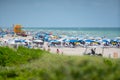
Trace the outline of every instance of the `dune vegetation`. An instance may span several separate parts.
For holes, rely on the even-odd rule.
[[[120,61],[119,59],[115,59],[105,58],[97,56],[69,56],[54,54],[52,54],[46,51],[39,49],[30,49],[22,47],[17,48],[19,49],[14,49],[6,47],[0,47],[0,80],[120,80],[120,75],[119,77],[120,71]]]

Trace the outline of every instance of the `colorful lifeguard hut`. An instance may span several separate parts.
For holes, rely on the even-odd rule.
[[[14,31],[17,35],[18,34],[22,32],[22,26],[18,24],[14,25]]]
[[[22,30],[22,26],[19,24],[13,25],[14,27],[14,33],[15,33],[20,36],[28,36],[24,33],[26,32]]]

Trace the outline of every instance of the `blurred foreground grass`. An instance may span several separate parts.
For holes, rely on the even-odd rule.
[[[21,47],[16,50],[4,47],[0,47],[0,80],[120,80],[120,75],[119,77],[120,71],[120,60],[118,59],[111,59],[94,56],[68,56],[53,54],[48,54],[50,53],[42,50],[29,49]],[[10,59],[10,58],[14,58],[15,59]],[[1,63],[4,62],[4,65]],[[19,52],[19,56],[18,54]],[[17,53],[17,57],[16,55]],[[5,57],[5,61],[4,59]]]

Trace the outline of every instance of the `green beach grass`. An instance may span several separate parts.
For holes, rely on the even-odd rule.
[[[111,59],[95,56],[69,56],[54,54],[50,54],[49,52],[38,49],[30,49],[22,47],[19,47],[17,50],[6,47],[0,47],[0,80],[120,80],[120,59]]]

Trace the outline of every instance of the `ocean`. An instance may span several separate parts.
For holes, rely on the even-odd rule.
[[[94,27],[90,28],[83,27],[85,28],[75,27],[24,27],[23,29],[26,31],[40,32],[43,31],[41,32],[46,32],[51,33],[55,35],[65,35],[75,37],[85,37],[85,36],[89,37],[87,36],[92,37],[104,37],[112,39],[116,37],[120,37],[120,27],[116,28],[110,28],[112,27],[106,28],[96,28],[95,27],[93,28]]]

